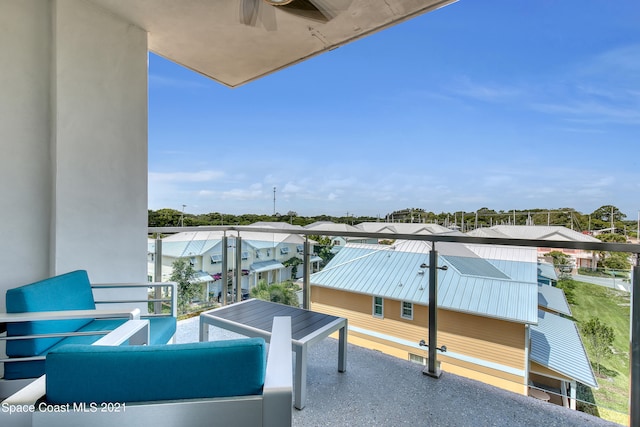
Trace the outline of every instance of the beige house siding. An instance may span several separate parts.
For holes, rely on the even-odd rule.
[[[555,386],[552,379],[557,379],[566,381],[570,382],[574,380],[567,376],[552,370],[535,362],[531,361],[530,364],[530,372],[533,374],[538,374],[546,378],[534,379],[537,381],[546,384],[550,386]]]
[[[527,389],[524,374],[526,370],[525,339],[526,334],[524,325],[485,317],[439,309],[438,314],[438,346],[445,345],[450,356],[445,353],[439,353],[438,357],[442,370],[494,385],[498,387],[526,395]],[[414,304],[412,320],[401,318],[401,301],[384,299],[384,318],[373,317],[373,297],[369,295],[359,294],[316,286],[311,286],[311,310],[348,318],[350,327],[349,338],[351,343],[383,352],[407,360],[410,353],[426,357],[427,353],[425,348],[416,347],[419,341],[428,339],[428,307]],[[397,338],[400,343],[391,339]]]

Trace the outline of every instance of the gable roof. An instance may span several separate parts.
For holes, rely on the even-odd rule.
[[[547,226],[505,225],[498,225],[487,228],[479,228],[466,233],[471,236],[480,237],[513,238],[520,239],[545,240],[568,241],[597,242],[601,241],[593,237],[567,228],[562,226]]]
[[[162,239],[162,250],[163,256],[178,258],[182,257],[203,255],[221,243],[222,238],[224,234],[222,231],[190,231],[188,232],[182,232],[170,235]],[[281,244],[301,244],[305,242],[304,238],[297,234],[275,233],[251,232],[241,232],[243,248],[247,246],[257,249],[274,248]],[[148,245],[148,252],[155,252],[155,240],[149,238]],[[235,238],[235,235],[228,235],[230,240]]]
[[[424,263],[428,263],[430,243],[419,241],[400,241],[391,246],[385,245],[346,244],[322,271],[312,274],[310,280],[313,285],[326,287],[424,305],[428,305],[428,270],[419,267]],[[438,272],[438,303],[441,308],[522,323],[537,323],[537,283],[514,280],[494,265],[476,255],[462,244],[439,242],[438,246],[439,254],[438,264],[448,266],[447,270]],[[535,271],[535,262],[528,267]]]
[[[437,234],[451,232],[451,230],[438,224],[424,223],[400,223],[378,222],[364,222],[354,226],[363,231],[375,233],[386,233],[413,234]]]
[[[348,224],[340,223],[336,223],[329,221],[319,221],[308,225],[304,227],[305,229],[312,230],[318,229],[331,231],[339,235],[339,233],[344,231],[361,232],[362,230],[354,226]]]

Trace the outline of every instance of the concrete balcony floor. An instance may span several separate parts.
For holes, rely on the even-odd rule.
[[[307,376],[307,395],[306,408],[293,411],[293,426],[300,426],[444,426],[469,427],[492,426],[528,427],[537,426],[573,426],[577,427],[596,426],[618,426],[599,418],[503,390],[445,372],[438,380],[422,374],[423,366],[350,344],[348,350],[347,373],[337,373],[338,341],[328,338],[310,347]],[[194,342],[198,340],[198,317],[178,322],[177,342]],[[210,339],[228,339],[240,336],[215,328],[210,329]]]

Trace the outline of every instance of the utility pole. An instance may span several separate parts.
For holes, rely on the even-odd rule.
[[[181,227],[184,227],[184,214],[186,206],[185,204],[182,205],[181,222]]]
[[[273,216],[275,216],[276,212],[276,188],[274,185],[273,190]]]
[[[611,206],[611,233],[613,234],[615,232],[614,223],[614,208],[615,207]]]

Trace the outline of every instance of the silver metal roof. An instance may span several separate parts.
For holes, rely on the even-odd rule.
[[[422,223],[404,223],[382,222],[364,222],[354,226],[362,230],[368,232],[386,232],[404,234],[438,234],[450,232],[451,230],[438,224]]]
[[[576,326],[571,320],[540,310],[538,314],[539,318],[538,325],[531,325],[531,349],[530,356],[532,360],[552,370],[576,380],[588,386],[597,388],[598,384]]]
[[[558,277],[553,264],[545,262],[539,262],[538,265],[538,276],[556,281],[558,280]]]
[[[393,246],[383,245],[349,244],[342,248],[323,270],[311,275],[311,283],[315,285],[420,304],[428,306],[428,270],[419,268],[421,264],[428,262],[428,243],[424,242],[401,242]],[[450,268],[445,271],[438,271],[438,304],[442,308],[523,323],[537,323],[537,283],[513,280],[494,266],[461,245],[454,252],[452,247],[439,242],[439,247],[444,249],[439,255],[438,265],[446,265]],[[458,254],[466,250],[469,255],[462,269]],[[530,263],[529,268],[534,270],[534,278],[536,265]]]
[[[163,242],[162,247],[162,255],[170,257],[177,258],[202,255],[221,243],[221,240],[195,240],[191,241],[171,241]]]
[[[520,239],[545,240],[574,241],[595,242],[601,241],[594,237],[572,230],[562,226],[542,226],[510,225],[499,225],[487,228],[479,228],[466,234],[471,236],[482,237],[513,238]]]
[[[539,306],[565,315],[572,316],[572,313],[563,290],[549,285],[538,284],[538,302]]]
[[[536,283],[537,279],[536,271],[531,265],[537,263],[537,250],[531,247],[527,247],[487,245],[466,244],[467,247],[480,257],[485,259],[513,280]]]
[[[251,264],[250,269],[257,273],[262,272],[281,269],[285,267],[283,264],[274,260],[270,260],[266,261],[256,262]]]
[[[177,233],[166,237],[162,239],[163,256],[176,257],[198,256],[207,252],[220,243],[224,233],[220,231],[192,231]],[[241,234],[244,250],[247,246],[257,249],[273,248],[283,243],[294,244],[302,244],[306,240],[298,234],[288,234],[252,232],[247,231]],[[148,245],[148,252],[155,252],[155,241],[149,238]],[[235,238],[235,234],[228,233],[229,240]]]

